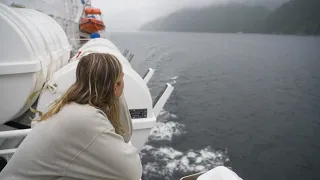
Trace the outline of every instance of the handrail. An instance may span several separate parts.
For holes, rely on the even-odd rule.
[[[27,136],[28,133],[31,132],[31,129],[25,129],[23,130],[17,130],[1,131],[0,134],[0,139],[3,138],[12,138],[19,137],[23,137]]]
[[[0,156],[6,155],[13,154],[15,153],[17,149],[6,149],[4,150],[0,150]]]

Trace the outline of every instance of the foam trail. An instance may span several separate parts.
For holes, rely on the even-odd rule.
[[[179,76],[175,76],[169,79],[174,80],[178,79]]]
[[[155,141],[160,140],[166,140],[171,141],[174,136],[178,136],[184,133],[184,126],[178,123],[169,121],[171,122],[162,123],[164,122],[161,122],[157,123],[157,124],[151,131],[149,138],[149,140]]]
[[[191,174],[197,172],[207,171],[217,166],[225,165],[223,164],[229,160],[226,155],[228,151],[214,151],[209,147],[199,150],[190,150],[186,152],[182,152],[174,149],[170,147],[164,147],[156,148],[152,146],[148,145],[142,149],[141,153],[141,157],[153,157],[153,160],[148,159],[147,163],[143,167],[143,175],[151,179],[158,177],[166,179],[173,179],[174,173],[178,172],[186,174]]]
[[[159,122],[156,125],[151,131],[149,136],[149,140],[154,141],[162,140],[166,140],[171,141],[174,136],[178,136],[184,133],[185,133],[184,126],[184,125],[178,123],[173,121],[168,121],[168,119],[174,119],[178,118],[177,115],[170,113],[167,111],[162,110],[159,115],[159,119],[158,117]]]
[[[170,119],[177,119],[178,117],[178,116],[165,110],[161,110],[159,114],[158,121],[162,122],[166,122]]]
[[[164,179],[165,180],[178,179],[174,177],[174,173],[181,173],[186,175],[198,172],[207,171],[217,166],[223,165],[230,160],[227,156],[227,150],[224,151],[214,150],[209,147],[204,148],[199,150],[195,150],[191,149],[185,152],[183,152],[176,150],[171,147],[156,147],[149,145],[145,145],[141,151],[140,155],[142,159],[143,165],[143,172],[144,180]],[[149,137],[149,141],[153,142],[166,140],[171,141],[173,137],[181,135],[185,133],[185,126],[176,122],[171,121],[178,118],[178,116],[167,111],[164,110],[160,112],[157,125],[153,128]]]
[[[179,76],[176,76],[172,77],[169,79],[169,83],[172,85],[173,85],[177,83],[177,78],[178,80]]]
[[[145,60],[151,61],[156,55],[156,50],[154,49],[152,49],[149,54],[145,57]]]
[[[168,82],[172,85],[176,84],[177,81],[173,80],[173,81]]]

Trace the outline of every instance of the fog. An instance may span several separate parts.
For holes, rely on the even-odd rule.
[[[118,0],[114,1],[98,0],[92,0],[92,5],[101,9],[103,13],[103,18],[105,22],[108,32],[119,31],[136,31],[142,24],[152,20],[158,17],[163,16],[183,8],[190,7],[198,7],[207,6],[213,4],[220,4],[232,2],[248,3],[268,6],[272,8],[288,0],[175,0],[134,0],[136,1],[128,0]]]

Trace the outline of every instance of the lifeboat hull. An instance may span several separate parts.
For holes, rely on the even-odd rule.
[[[87,33],[91,33],[90,34],[95,32],[100,31],[105,29],[105,26],[103,22],[99,20],[91,18],[86,18],[82,20],[81,19],[80,26],[80,30]]]
[[[85,13],[86,15],[90,14],[94,14],[101,15],[102,14],[100,9],[98,8],[87,8],[85,9]]]
[[[1,56],[0,61],[0,101],[1,105],[0,112],[0,124],[3,124],[24,114],[36,100],[47,79],[65,64],[67,64],[70,57],[71,46],[65,33],[58,23],[48,16],[36,10],[23,8],[11,8],[0,3],[0,40],[0,52]]]

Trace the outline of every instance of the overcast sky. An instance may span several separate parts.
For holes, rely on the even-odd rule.
[[[283,0],[92,0],[92,4],[94,7],[98,7],[102,10],[107,29],[107,31],[134,31],[138,29],[143,23],[150,21],[156,18],[170,13],[182,8],[187,7],[193,7],[206,6],[215,3],[223,3],[233,1],[241,2],[248,1],[285,1]]]

